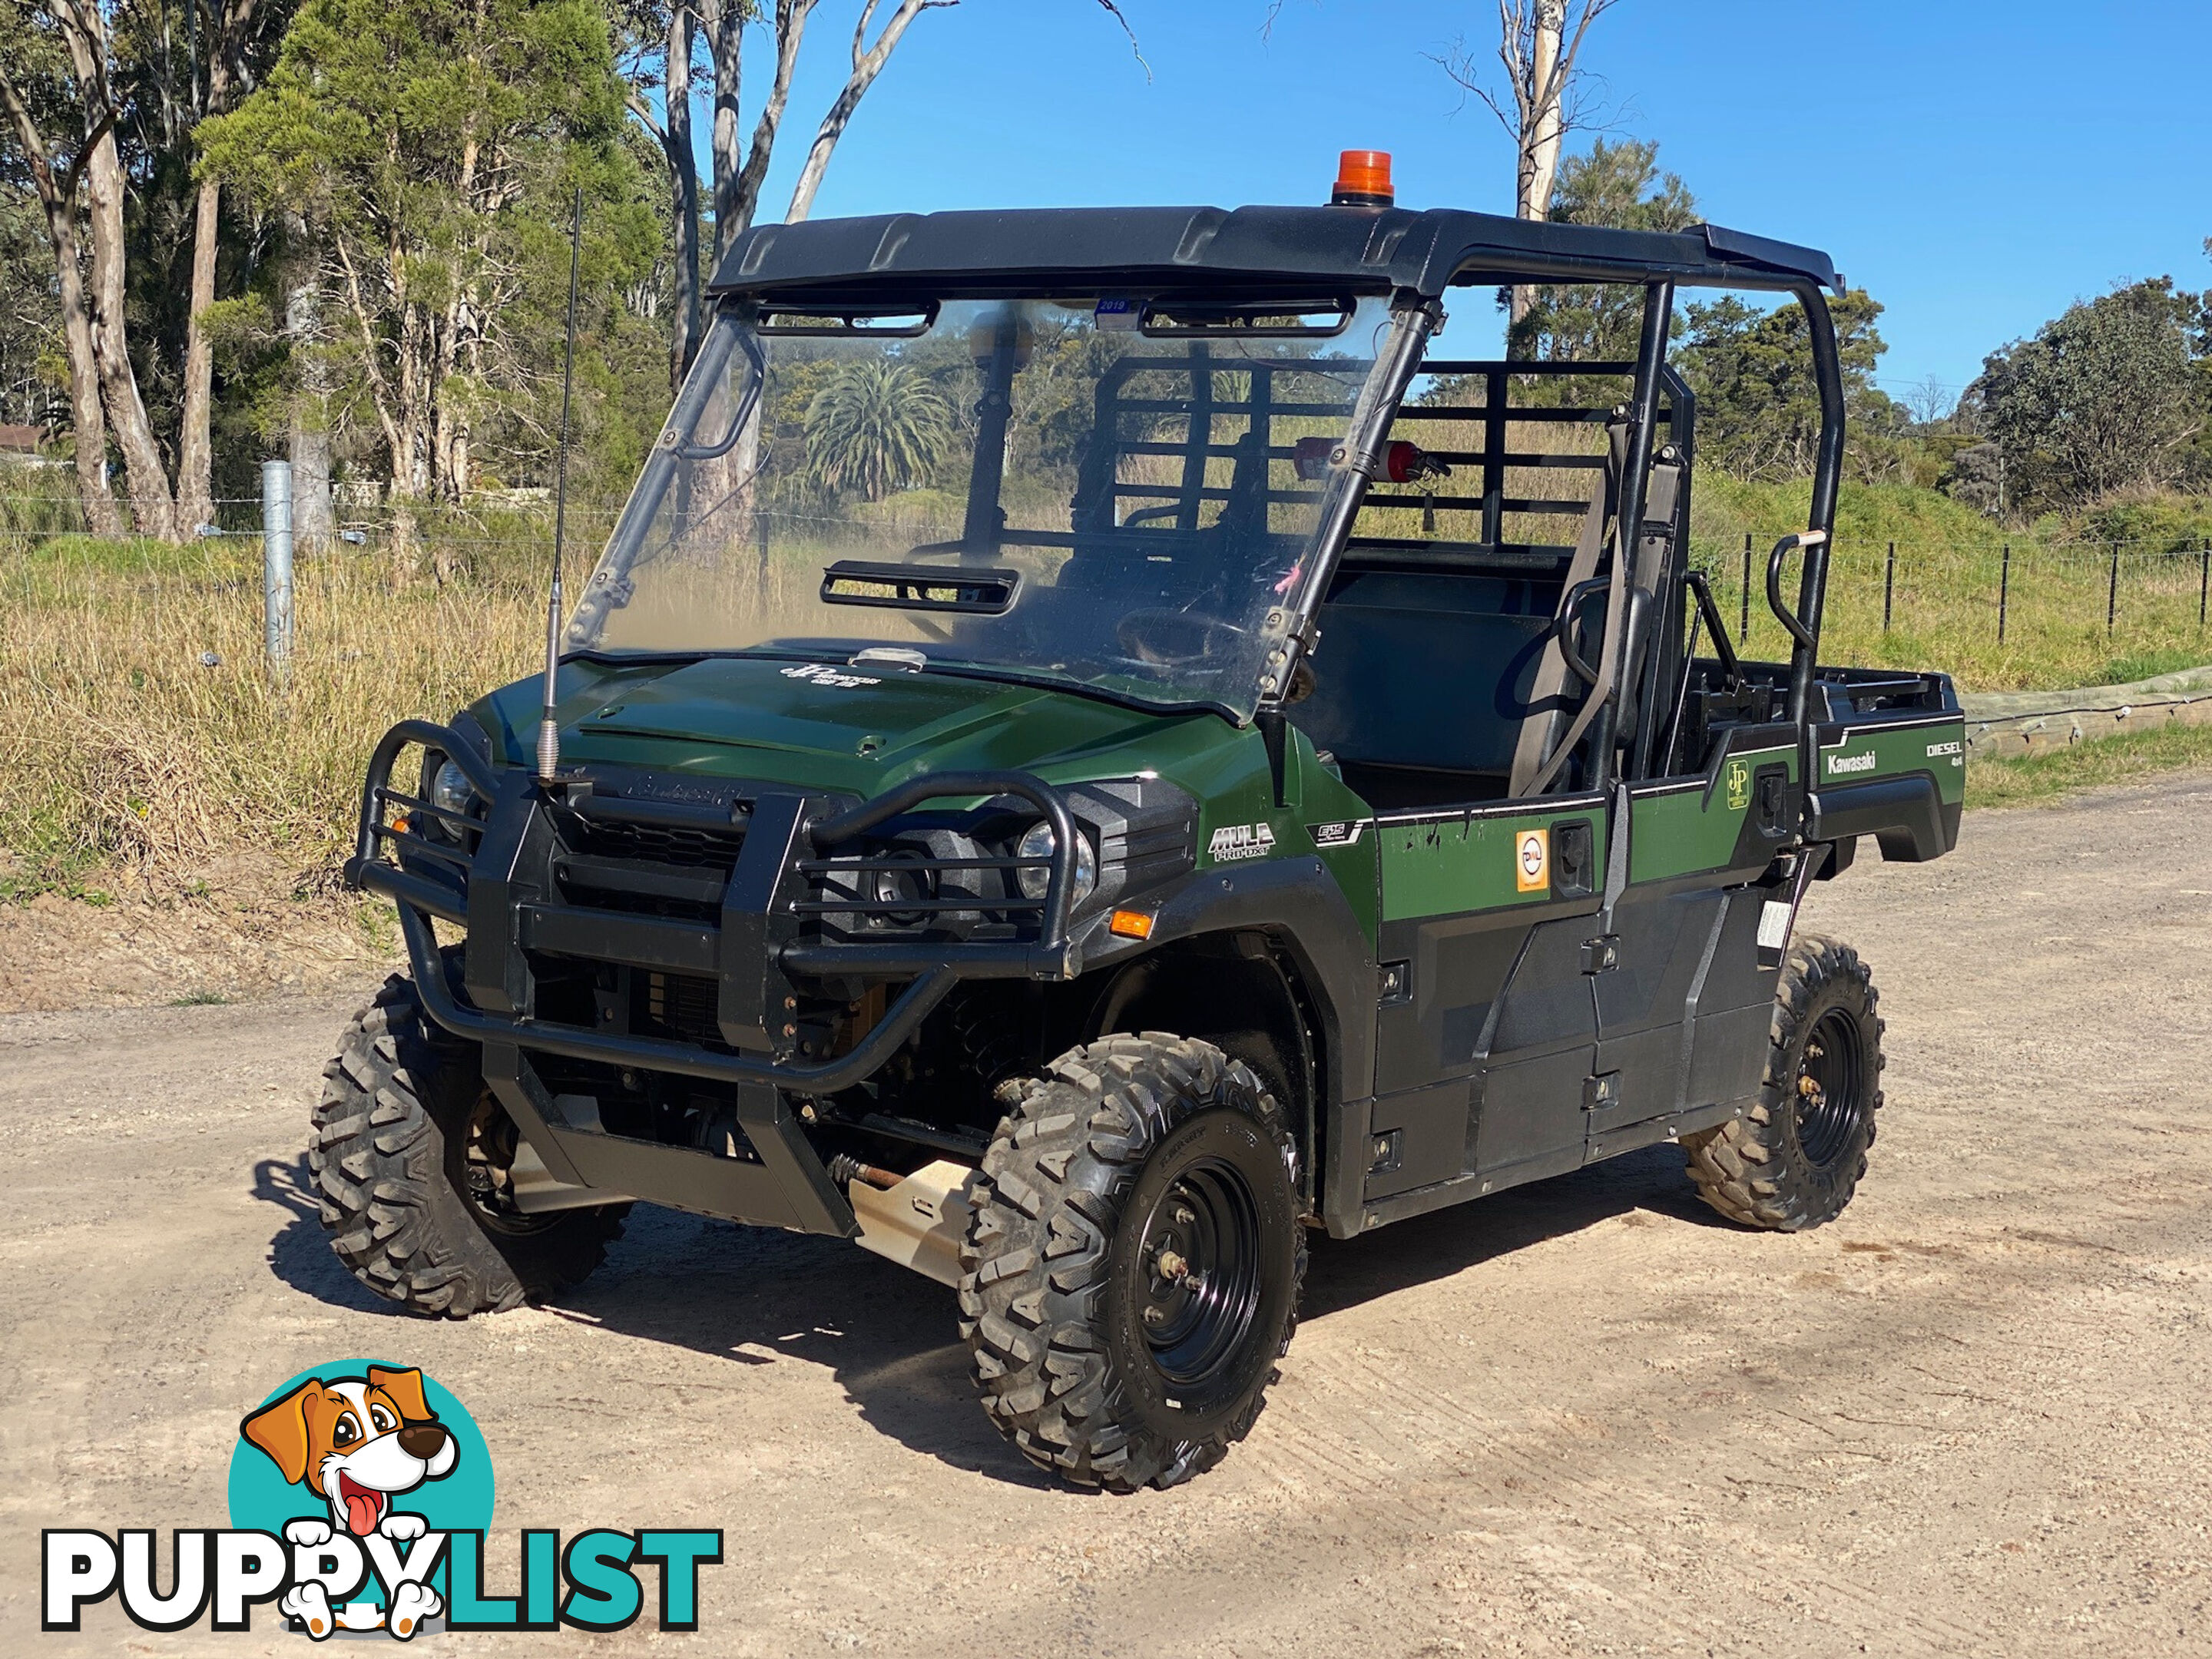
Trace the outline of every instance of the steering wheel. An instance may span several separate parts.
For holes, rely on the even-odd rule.
[[[1163,608],[1151,608],[1128,611],[1116,623],[1115,638],[1132,659],[1152,665],[1180,666],[1200,661],[1218,650],[1228,650],[1246,635],[1246,629],[1216,617]]]

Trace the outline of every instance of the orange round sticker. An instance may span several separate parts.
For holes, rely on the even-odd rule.
[[[1544,828],[1521,831],[1516,839],[1516,873],[1518,890],[1524,893],[1548,889],[1548,830]]]

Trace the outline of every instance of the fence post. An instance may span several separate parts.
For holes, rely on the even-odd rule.
[[[2003,545],[2002,554],[1999,620],[1997,640],[2001,646],[2005,641],[2008,601],[2008,589],[2010,548],[2008,544]]]
[[[291,463],[286,459],[264,460],[262,470],[264,567],[264,657],[272,677],[280,684],[287,680],[293,640],[293,480]]]
[[[2205,547],[2200,551],[2200,587],[2199,626],[2201,631],[2206,624],[2206,605],[2208,588],[2212,588],[2212,537],[2207,537]]]
[[[1888,543],[1885,576],[1883,629],[1885,634],[1890,631],[1892,617],[1894,573],[1896,558],[1896,544],[1892,540]]]
[[[2107,630],[2109,639],[2113,633],[2116,616],[2117,586],[2121,546],[2116,543],[2112,545],[2108,586]]]
[[[770,530],[767,512],[755,501],[754,513],[760,578],[765,582],[770,566]]]
[[[1746,532],[1744,538],[1739,640],[1740,644],[1747,643],[1748,621],[1750,605],[1753,532]]]

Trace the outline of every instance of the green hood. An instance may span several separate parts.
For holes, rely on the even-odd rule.
[[[1111,751],[1130,743],[1185,751],[1231,739],[1233,729],[1215,715],[1144,712],[1081,695],[871,664],[863,667],[746,657],[629,665],[576,662],[563,665],[558,683],[563,764],[598,762],[872,795],[921,771],[1012,769],[1037,771],[1055,782],[1115,774]],[[541,682],[531,679],[495,692],[475,712],[514,761],[533,749]]]

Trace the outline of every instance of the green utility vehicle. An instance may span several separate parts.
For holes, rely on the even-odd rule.
[[[1073,1482],[1127,1490],[1187,1479],[1250,1430],[1293,1330],[1310,1227],[1339,1238],[1654,1144],[1679,1142],[1703,1196],[1743,1224],[1796,1230],[1836,1216],[1862,1176],[1881,1096],[1875,990],[1849,947],[1792,932],[1802,896],[1871,842],[1886,859],[1929,860],[1954,844],[1964,780],[1960,707],[1945,675],[1821,667],[1817,652],[1844,421],[1824,254],[1712,227],[1652,234],[1396,208],[1370,187],[1322,207],[965,212],[762,226],[738,240],[713,283],[713,325],[623,516],[549,653],[550,720],[535,678],[385,736],[369,767],[351,883],[394,898],[411,959],[346,1034],[309,1152],[337,1253],[368,1286],[419,1312],[465,1316],[559,1291],[595,1267],[632,1200],[856,1242],[953,1285],[983,1405],[1023,1454]],[[1696,411],[1666,351],[1679,287],[1791,295],[1803,308],[1820,419],[1808,526],[1773,549],[1765,592],[1794,645],[1787,663],[1741,662],[1689,549]],[[1633,362],[1468,361],[1442,345],[1448,312],[1483,326],[1503,283],[1608,284],[1642,331]]]

